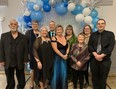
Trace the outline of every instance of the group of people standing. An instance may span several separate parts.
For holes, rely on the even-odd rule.
[[[18,25],[17,21],[14,19],[10,21],[10,32],[4,33],[1,35],[0,48],[0,65],[4,66],[5,68],[5,72],[7,80],[7,84],[6,89],[14,89],[15,85],[14,76],[14,71],[16,68],[16,74],[18,81],[17,89],[24,89],[25,83],[24,67],[24,63],[29,61],[31,70],[30,75],[31,75],[30,82],[30,89],[34,89],[34,83],[40,87],[40,89],[47,89],[49,85],[50,87],[48,88],[53,89],[68,89],[68,82],[72,81],[73,83],[73,89],[77,89],[77,84],[79,79],[79,84],[80,89],[87,88],[89,84],[89,78],[88,80],[89,75],[88,70],[90,65],[92,76],[93,89],[106,89],[106,82],[109,71],[110,70],[111,62],[110,56],[115,44],[115,38],[113,33],[105,30],[106,22],[104,19],[99,19],[97,23],[98,31],[93,33],[91,27],[87,24],[83,29],[82,33],[79,33],[77,37],[74,33],[72,24],[67,26],[65,31],[65,35],[63,35],[64,31],[64,29],[62,25],[58,25],[53,21],[52,20],[49,24],[50,31],[48,33],[48,29],[44,26],[39,29],[39,23],[33,19],[32,24],[32,30],[28,30],[25,35],[22,35],[22,34],[18,32]],[[85,79],[85,85],[84,82],[84,77]]]

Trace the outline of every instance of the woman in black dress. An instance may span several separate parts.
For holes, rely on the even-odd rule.
[[[47,80],[49,79],[51,75],[50,76],[51,72],[50,74],[53,64],[53,56],[54,56],[50,40],[47,36],[48,34],[47,28],[43,27],[42,26],[40,33],[41,31],[41,37],[37,38],[34,43],[33,47],[34,57],[37,63],[37,70],[36,68],[37,71],[36,72],[38,77],[36,78],[38,78],[38,82],[40,85],[40,89],[43,89],[47,87],[46,84],[47,84]]]

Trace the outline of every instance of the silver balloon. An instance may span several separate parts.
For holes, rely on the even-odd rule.
[[[49,0],[49,4],[53,7],[55,6],[56,2],[55,0]]]

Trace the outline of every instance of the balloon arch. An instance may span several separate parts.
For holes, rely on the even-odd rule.
[[[75,18],[76,22],[81,24],[82,27],[86,25],[87,24],[89,24],[93,29],[93,31],[97,31],[96,24],[99,18],[98,16],[98,12],[95,7],[96,7],[96,3],[98,3],[97,0],[93,0],[93,2],[92,3],[88,3],[84,0],[69,0],[71,1],[67,0],[22,0],[21,3],[24,7],[25,8],[24,12],[22,16],[18,16],[17,18],[18,22],[22,25],[23,22],[24,28],[31,28],[31,20],[37,20],[39,23],[44,18],[43,15],[44,12],[49,13],[51,10],[51,8],[54,8],[56,13],[60,16],[63,16],[67,14],[67,12],[71,12],[70,13],[75,16]]]

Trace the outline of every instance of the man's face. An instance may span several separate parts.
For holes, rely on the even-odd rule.
[[[105,30],[105,28],[106,24],[104,20],[99,20],[97,24],[97,27],[99,31],[101,31]]]
[[[16,32],[18,28],[18,22],[15,20],[11,20],[9,26],[12,32]]]
[[[50,22],[49,27],[51,31],[54,31],[55,29],[55,23],[54,22]]]
[[[39,24],[35,22],[32,22],[32,29],[34,30],[38,30],[39,28]]]

